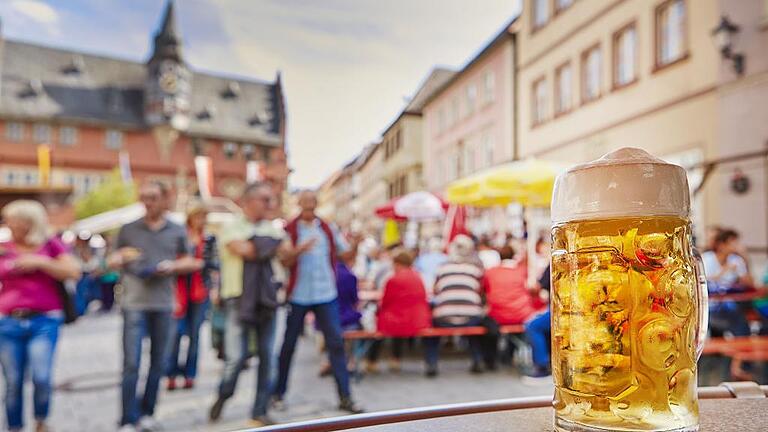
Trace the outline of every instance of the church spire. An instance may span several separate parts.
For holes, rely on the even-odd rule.
[[[170,59],[178,62],[182,62],[181,43],[181,39],[178,34],[175,14],[174,1],[170,0],[167,4],[161,26],[154,38],[154,49],[150,61],[165,59]]]

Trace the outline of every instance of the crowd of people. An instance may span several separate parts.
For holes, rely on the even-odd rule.
[[[235,394],[239,376],[249,361],[258,361],[254,400],[250,415],[252,427],[273,424],[268,410],[284,406],[296,347],[306,328],[306,317],[311,313],[315,329],[321,334],[327,360],[320,369],[335,380],[340,410],[356,414],[364,411],[351,396],[350,370],[356,358],[345,344],[344,331],[370,329],[383,336],[364,346],[363,370],[376,372],[384,347],[389,346],[389,370],[398,371],[406,351],[417,345],[419,335],[427,328],[486,327],[484,334],[451,341],[468,350],[472,374],[497,369],[500,359],[507,359],[517,342],[502,339],[499,326],[523,324],[532,359],[523,372],[533,378],[550,376],[549,245],[543,235],[529,254],[525,239],[458,234],[447,243],[442,238],[426,238],[419,251],[399,244],[362,249],[362,236],[340,233],[339,229],[316,215],[317,199],[312,191],[299,194],[299,214],[285,224],[279,218],[278,200],[270,184],[257,183],[247,186],[240,200],[242,213],[213,231],[206,224],[208,211],[202,203],[189,206],[184,227],[169,219],[170,191],[163,183],[149,182],[139,188],[139,199],[147,211],[141,219],[122,226],[107,248],[91,248],[89,235],[78,235],[70,246],[50,233],[45,209],[38,202],[19,200],[3,207],[2,218],[12,238],[0,244],[0,356],[6,387],[5,409],[9,431],[23,429],[23,385],[28,373],[35,388],[33,402],[37,432],[47,431],[55,345],[71,302],[75,315],[87,312],[90,301],[98,299],[104,312],[112,307],[117,283],[123,323],[120,431],[159,430],[154,414],[163,378],[169,391],[195,387],[202,323],[209,318],[213,345],[223,363],[215,400],[208,413],[210,422],[218,422],[229,399]],[[711,294],[755,289],[738,232],[714,226],[708,232],[702,259]],[[725,301],[710,303],[711,335],[749,335],[753,330],[745,317],[743,303]],[[437,377],[440,349],[448,342],[437,337],[421,338],[425,376]],[[144,383],[139,383],[144,339],[150,340],[148,372]],[[282,346],[276,347],[277,319],[285,317]],[[757,300],[752,306],[767,319],[768,300]],[[748,374],[749,365],[734,364],[733,375]],[[77,281],[75,290],[67,290],[69,281]]]
[[[34,415],[38,432],[46,431],[55,345],[69,303],[77,316],[86,313],[94,300],[99,300],[101,312],[111,310],[117,283],[123,323],[120,431],[152,431],[161,428],[153,416],[164,377],[168,391],[194,388],[202,322],[210,318],[213,344],[223,362],[216,398],[209,412],[209,421],[216,422],[236,390],[239,375],[251,359],[258,361],[256,391],[250,417],[252,426],[272,425],[268,410],[284,405],[296,346],[305,330],[305,318],[311,313],[328,358],[322,369],[335,380],[340,410],[356,414],[364,411],[353,399],[350,386],[350,357],[343,338],[344,331],[363,329],[363,304],[357,295],[364,285],[374,294],[376,330],[386,336],[392,352],[390,367],[398,371],[406,346],[412,346],[420,331],[429,327],[485,326],[490,329],[507,324],[536,323],[546,309],[538,291],[548,288],[548,277],[530,287],[524,243],[507,238],[495,246],[490,239],[458,235],[446,249],[441,238],[428,239],[422,253],[396,245],[360,252],[361,235],[343,235],[337,227],[316,216],[317,199],[313,191],[300,193],[298,216],[284,225],[278,218],[277,196],[269,184],[258,183],[247,186],[240,200],[242,213],[212,232],[206,225],[207,209],[196,203],[187,210],[185,227],[173,222],[168,215],[172,195],[167,185],[151,181],[139,187],[139,200],[147,210],[142,218],[121,227],[109,244],[95,249],[89,234],[79,233],[70,246],[50,232],[44,207],[35,201],[17,201],[3,208],[3,220],[13,236],[0,246],[0,359],[5,377],[8,430],[23,429],[23,384],[28,370],[34,385]],[[499,332],[490,331],[488,336],[467,338],[474,373],[496,368]],[[440,338],[424,338],[423,345],[426,376],[437,376]],[[535,376],[548,375],[548,343],[534,343]],[[372,343],[365,356],[366,369],[375,370],[384,341]],[[283,304],[286,309],[282,347],[275,347],[278,310]],[[142,341],[149,339],[148,373],[141,384]],[[537,244],[537,262],[548,263],[548,244]],[[548,329],[528,328],[548,341]],[[75,280],[75,290],[66,289]]]

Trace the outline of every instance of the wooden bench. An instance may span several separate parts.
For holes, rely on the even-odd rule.
[[[463,336],[477,336],[487,334],[487,328],[480,326],[470,326],[468,327],[434,327],[425,329],[419,332],[415,337],[440,337]],[[344,338],[348,340],[372,339],[373,340],[384,339],[386,336],[380,332],[376,331],[360,330],[344,331]],[[506,325],[500,326],[500,334],[519,334],[524,333],[524,326],[521,324],[517,325]]]
[[[359,363],[371,348],[375,341],[383,339],[387,337],[382,333],[377,331],[361,330],[352,330],[344,332],[344,339],[357,342],[352,349],[352,355],[354,359],[354,367],[353,374],[358,381],[362,376],[358,368]],[[423,338],[430,337],[478,336],[487,334],[487,329],[482,326],[470,326],[466,327],[438,327],[426,328],[414,336]],[[516,325],[506,325],[500,326],[499,330],[501,334],[522,334],[525,330],[522,324]]]

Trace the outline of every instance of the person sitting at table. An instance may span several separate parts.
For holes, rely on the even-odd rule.
[[[390,371],[399,371],[402,357],[404,343],[407,338],[414,337],[422,330],[431,326],[431,314],[424,286],[420,275],[412,268],[413,256],[410,252],[402,250],[393,257],[394,272],[385,283],[377,314],[377,330],[391,340],[392,357],[390,361]],[[371,372],[376,371],[376,364],[382,344],[382,340],[376,340],[369,350],[366,369]]]
[[[499,325],[509,325],[522,324],[535,313],[536,309],[533,305],[533,299],[527,288],[528,264],[525,253],[521,254],[521,259],[515,262],[515,250],[510,246],[505,246],[500,249],[501,262],[496,266],[486,270],[483,280],[483,289],[488,307],[488,317]],[[487,334],[484,340],[484,350],[486,367],[491,370],[495,369],[498,349],[499,334]]]
[[[481,288],[483,273],[482,265],[477,256],[474,243],[471,238],[465,235],[459,235],[454,238],[449,247],[449,260],[438,269],[434,289],[433,306],[433,327],[456,327],[477,326],[481,324],[484,316],[484,303],[481,292]],[[437,376],[437,365],[439,353],[439,337],[425,339],[426,374],[429,378]],[[482,373],[481,361],[482,357],[481,342],[479,337],[471,335],[468,339],[472,360],[471,373]]]

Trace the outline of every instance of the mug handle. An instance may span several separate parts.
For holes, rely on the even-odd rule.
[[[707,282],[702,259],[696,248],[692,248],[692,255],[694,259],[694,270],[696,281],[695,299],[697,304],[696,343],[696,359],[699,359],[703,350],[707,338],[708,330],[709,311],[708,306],[708,293]]]

